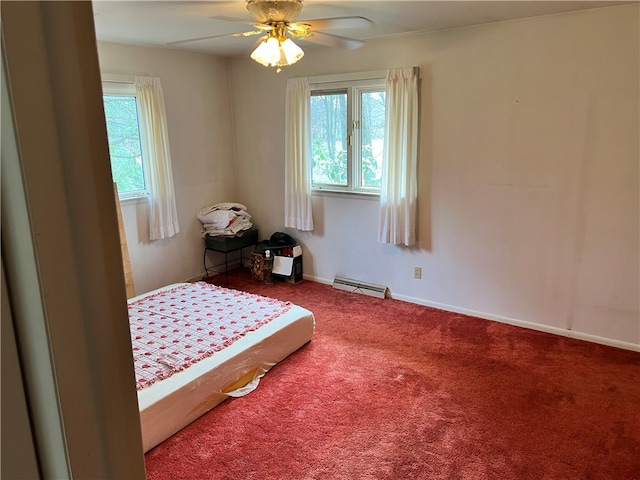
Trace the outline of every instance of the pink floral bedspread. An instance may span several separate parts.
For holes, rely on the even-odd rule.
[[[197,282],[181,286],[129,303],[129,315],[137,388],[141,389],[184,369],[226,347],[247,333],[256,329],[291,309],[291,303],[216,286],[203,282]]]

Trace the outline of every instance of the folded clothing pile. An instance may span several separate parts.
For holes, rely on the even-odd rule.
[[[203,238],[207,235],[216,236],[236,236],[240,232],[252,228],[251,216],[247,211],[247,207],[238,203],[226,202],[203,208],[197,212],[196,217],[202,224],[203,228],[202,232]]]

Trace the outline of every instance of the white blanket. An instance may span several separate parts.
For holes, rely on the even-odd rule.
[[[235,236],[241,231],[250,229],[252,227],[251,216],[247,211],[247,207],[243,204],[230,202],[226,202],[203,208],[197,212],[196,217],[203,225],[202,233],[204,238],[206,235],[219,236]]]

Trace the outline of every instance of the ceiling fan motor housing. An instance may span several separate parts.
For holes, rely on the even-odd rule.
[[[303,0],[248,0],[247,4],[247,8],[257,22],[269,24],[282,22],[287,23],[293,22],[297,17],[302,7]]]

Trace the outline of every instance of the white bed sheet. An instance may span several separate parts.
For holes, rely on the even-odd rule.
[[[138,404],[140,412],[144,451],[146,452],[174,434],[224,400],[235,393],[228,388],[241,378],[255,386],[261,376],[277,363],[310,341],[314,333],[315,321],[312,312],[294,304],[289,311],[256,330],[248,333],[226,348],[198,362],[186,369],[138,391]],[[174,284],[130,299],[129,302],[173,288],[182,284]],[[244,388],[249,391],[253,388],[249,386]]]

